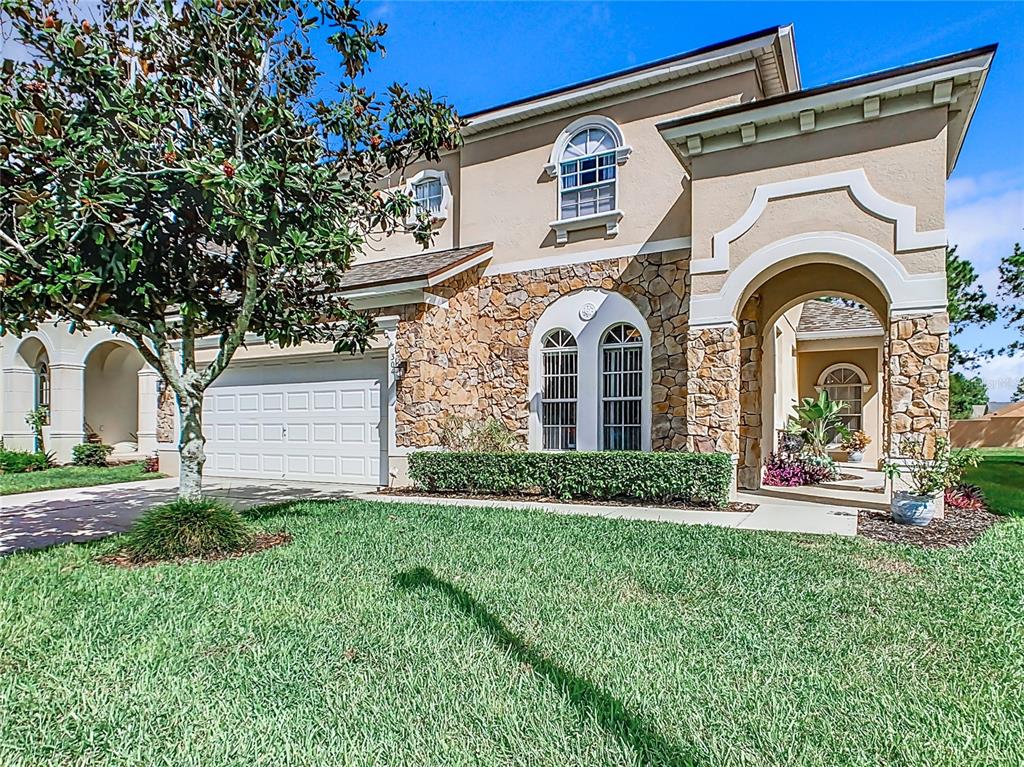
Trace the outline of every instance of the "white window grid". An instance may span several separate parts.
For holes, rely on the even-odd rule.
[[[601,346],[601,385],[601,448],[605,450],[642,450],[643,354],[642,336],[636,328],[626,323],[611,326],[605,334]]]
[[[541,402],[542,446],[544,450],[575,450],[577,445],[578,383],[578,352],[576,340],[567,330],[555,330],[545,339],[542,350],[542,373],[543,383]]]

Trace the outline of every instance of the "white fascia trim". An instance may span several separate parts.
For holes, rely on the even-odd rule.
[[[430,287],[441,283],[462,272],[472,268],[493,257],[493,248],[489,248],[476,256],[468,260],[457,264],[428,278],[425,283],[425,286]]]
[[[752,72],[758,70],[756,60],[750,59],[691,74],[683,80],[671,79],[664,82],[648,85],[641,89],[619,93],[612,93],[596,100],[572,101],[561,108],[517,121],[498,125],[483,132],[475,133],[462,133],[466,144],[497,137],[561,119],[570,119],[620,105],[712,81],[726,78],[745,72]]]
[[[803,341],[843,339],[848,339],[853,340],[861,338],[869,338],[884,337],[885,334],[883,329],[879,328],[877,329],[858,329],[802,332],[798,331],[796,334],[796,341]]]
[[[423,295],[423,303],[433,306],[444,308],[448,307],[449,301],[445,298],[424,290]]]
[[[900,252],[947,246],[947,234],[945,229],[917,232],[917,212],[914,206],[896,202],[878,193],[871,184],[863,168],[757,185],[747,210],[738,220],[712,237],[712,258],[692,261],[690,272],[696,274],[728,271],[730,263],[730,243],[744,234],[757,222],[771,200],[811,193],[848,189],[852,197],[864,208],[882,218],[894,222],[896,251]]]
[[[550,177],[557,178],[562,155],[571,139],[580,131],[589,127],[596,127],[606,130],[612,137],[615,143],[615,157],[617,165],[624,165],[632,151],[632,147],[626,145],[621,128],[610,118],[600,115],[588,115],[575,119],[561,131],[553,144],[548,163],[543,167]]]
[[[857,102],[872,96],[879,96],[892,92],[914,89],[943,80],[986,72],[993,55],[986,53],[962,60],[948,63],[926,70],[898,75],[886,79],[834,90],[819,94],[718,117],[710,116],[703,120],[661,130],[662,136],[669,141],[685,141],[686,137],[695,134],[710,134],[736,128],[743,122],[773,122],[808,109],[822,109],[834,104]]]
[[[662,82],[668,79],[678,79],[696,70],[712,67],[717,62],[744,55],[772,45],[778,36],[778,31],[773,31],[758,38],[715,50],[656,68],[634,73],[603,81],[590,86],[571,90],[485,113],[471,121],[462,132],[467,136],[512,122],[561,109],[568,105],[592,100]]]
[[[796,49],[794,24],[789,24],[779,28],[779,43],[782,53],[782,60],[786,76],[786,81],[791,93],[802,89],[802,82]]]
[[[662,240],[652,240],[647,242],[582,251],[568,254],[556,254],[540,258],[526,259],[511,262],[489,265],[484,272],[484,276],[490,276],[522,272],[590,262],[633,257],[647,254],[691,249],[691,237],[679,237]]]
[[[843,232],[813,232],[785,238],[762,247],[729,273],[723,286],[716,294],[692,296],[690,306],[690,327],[702,327],[733,322],[744,292],[764,274],[772,276],[788,268],[785,262],[795,258],[826,254],[841,256],[844,265],[857,271],[880,285],[890,304],[890,312],[923,312],[944,310],[946,305],[946,278],[943,272],[910,275],[897,258],[875,243],[855,235]]]
[[[569,232],[604,226],[606,231],[606,236],[611,236],[617,234],[620,221],[624,215],[622,210],[616,209],[611,211],[583,216],[570,219],[551,221],[548,226],[556,233],[556,244],[567,244]]]

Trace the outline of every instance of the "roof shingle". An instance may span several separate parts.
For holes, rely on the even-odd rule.
[[[883,329],[873,311],[865,307],[855,307],[814,298],[804,303],[797,329],[797,333],[813,333],[849,330],[853,335],[857,331],[868,331],[877,332]]]
[[[341,276],[340,287],[345,291],[419,280],[428,280],[491,250],[494,243],[483,243],[465,247],[421,253],[395,258],[364,263],[357,263]]]

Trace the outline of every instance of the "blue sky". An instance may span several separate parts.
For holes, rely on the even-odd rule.
[[[692,49],[769,26],[794,22],[803,83],[807,87],[995,42],[1001,45],[964,149],[948,186],[947,221],[951,241],[976,265],[990,294],[996,292],[998,261],[1024,233],[1024,3],[636,3],[564,2],[556,3],[398,2],[386,0],[362,5],[366,15],[388,22],[387,59],[376,63],[372,81],[377,87],[394,80],[427,87],[450,100],[464,113]],[[1024,359],[995,358],[980,370],[994,400],[1007,399],[1024,373]],[[1007,328],[990,328],[965,332],[960,343],[999,346],[1011,337]]]

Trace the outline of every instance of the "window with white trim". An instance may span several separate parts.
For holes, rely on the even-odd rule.
[[[591,126],[583,128],[570,138],[562,152],[559,163],[559,219],[565,220],[613,211],[616,207],[617,145],[615,138],[604,128]]]
[[[847,366],[839,366],[830,370],[824,377],[821,384],[832,400],[845,402],[846,406],[837,416],[850,431],[863,430],[863,396],[865,383],[860,374],[855,368]],[[836,441],[838,435],[832,434],[830,438],[830,442]]]
[[[639,330],[626,322],[611,326],[605,333],[600,347],[601,367],[601,449],[606,450],[642,450],[643,370],[643,340]]]
[[[426,177],[412,185],[413,199],[415,204],[418,209],[432,216],[437,216],[441,214],[444,194],[443,186],[441,180],[435,177]]]
[[[550,333],[545,339],[542,346],[542,394],[541,405],[542,447],[546,450],[575,450],[577,445],[578,381],[578,349],[575,337],[566,330],[559,329]]]
[[[50,405],[50,375],[48,365],[45,361],[41,361],[36,368],[36,382],[35,403],[36,407],[44,407],[48,409]]]

